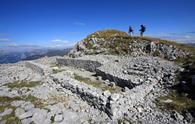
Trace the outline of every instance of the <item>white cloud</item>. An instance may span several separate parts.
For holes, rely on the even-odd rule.
[[[163,39],[171,40],[176,41],[182,43],[195,43],[195,34],[194,36],[192,32],[186,32],[184,33],[166,33],[152,34],[148,34],[145,36],[154,37],[155,37]]]
[[[56,40],[52,40],[52,42],[58,42],[62,40],[59,39],[54,39]]]
[[[6,46],[11,47],[18,47],[18,44],[9,44]]]
[[[8,42],[12,40],[8,38],[0,38],[0,42]]]
[[[50,46],[54,48],[62,48],[71,47],[75,45],[75,42],[73,42],[66,40],[59,39],[56,39],[52,40],[52,41]]]
[[[75,22],[72,24],[79,26],[86,26],[86,23],[80,22]]]
[[[60,43],[60,44],[63,43],[68,43],[70,41],[58,39],[54,39],[53,41],[52,39],[52,42],[57,44]]]

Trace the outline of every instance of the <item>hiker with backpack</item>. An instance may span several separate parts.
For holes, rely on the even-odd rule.
[[[134,31],[132,27],[130,25],[129,27],[129,31],[128,32],[131,37],[133,35],[133,31]]]
[[[143,37],[144,32],[146,31],[146,27],[143,25],[141,25],[141,29],[139,30],[140,32],[140,37]]]

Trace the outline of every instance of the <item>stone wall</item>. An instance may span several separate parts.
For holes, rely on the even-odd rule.
[[[112,82],[115,82],[116,84],[117,85],[124,88],[125,87],[129,87],[127,88],[131,89],[136,86],[138,85],[134,83],[129,80],[121,78],[118,77],[105,72],[100,69],[96,69],[96,73],[97,75],[102,77],[103,79],[107,79]]]
[[[57,59],[57,63],[60,65],[71,66],[71,67],[82,68],[88,71],[95,72],[96,68],[101,66],[102,64],[96,61],[86,60],[72,59]]]
[[[79,96],[84,100],[88,102],[90,105],[95,107],[102,111],[106,112],[107,106],[107,102],[110,95],[110,92],[104,92],[99,89],[97,89],[91,86],[80,82],[69,77],[63,75],[57,74],[58,75],[54,74],[56,75],[52,75],[53,80],[56,84],[60,84],[62,87],[71,91]]]

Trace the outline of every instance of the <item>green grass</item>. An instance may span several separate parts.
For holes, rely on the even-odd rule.
[[[0,96],[0,104],[1,102],[0,108],[0,112],[2,112],[6,109],[10,108],[14,111],[11,114],[3,116],[2,119],[3,120],[7,121],[6,122],[6,124],[13,124],[11,123],[17,124],[21,124],[21,121],[15,116],[15,112],[14,112],[16,108],[17,107],[11,106],[11,102],[18,100],[20,100],[29,101],[35,105],[35,107],[42,108],[44,108],[46,104],[45,105],[44,101],[31,95],[26,95],[28,96],[14,97]]]
[[[22,100],[21,97],[10,97],[4,96],[0,96],[0,103],[6,103],[4,104],[8,103],[12,103],[10,102],[17,100]]]
[[[33,103],[37,102],[38,100],[38,98],[31,95],[26,95],[28,96],[23,96],[24,100],[29,101]]]
[[[179,65],[185,69],[183,72],[178,72],[177,75],[175,82],[175,86],[174,86],[176,89],[172,91],[166,96],[158,98],[156,102],[158,107],[163,109],[174,110],[175,110],[181,113],[181,112],[195,109],[194,91],[194,87],[191,85],[192,81],[192,75],[194,75],[195,73],[195,56],[191,56],[191,57],[180,58],[176,59],[175,63]],[[189,88],[190,86],[190,90],[183,90],[181,83],[181,81],[186,81],[188,86]],[[173,101],[169,103],[167,103],[163,102],[168,99],[169,99]]]
[[[2,120],[6,120],[6,124],[10,124],[14,122],[16,122],[16,124],[21,124],[18,118],[16,117],[15,116],[14,112],[16,108],[16,107],[10,105],[10,103],[16,100],[21,100],[21,98],[19,97],[12,97],[0,96],[0,104],[1,102],[0,108],[0,112],[2,112],[6,109],[7,109],[11,108],[13,111],[11,114],[3,116],[2,119]]]
[[[13,124],[11,123],[21,124],[20,120],[16,117],[14,112],[16,108],[16,107],[10,105],[10,103],[16,100],[23,100],[19,97],[12,97],[0,96],[0,102],[2,105],[0,107],[0,112],[2,112],[6,109],[11,108],[13,111],[11,114],[3,116],[2,119],[3,120],[7,121],[6,122],[6,124]]]
[[[28,101],[29,101],[35,105],[35,107],[39,108],[43,108],[48,105],[48,102],[52,101],[56,101],[52,104],[60,103],[58,102],[63,102],[66,107],[68,105],[68,101],[69,101],[67,97],[61,96],[54,96],[47,100],[42,100],[38,98],[31,95],[26,95],[28,96],[23,96],[23,100]]]
[[[29,101],[33,103],[36,107],[40,107],[44,106],[43,102],[39,99],[31,95],[26,95],[28,96],[15,97],[11,97],[1,96],[0,99],[0,103],[4,104],[0,106],[0,111],[2,111],[6,108],[10,108],[13,106],[10,106],[10,103],[14,101],[20,100]]]
[[[155,51],[153,54],[153,56],[158,57],[160,56],[160,52],[159,51]]]
[[[20,120],[18,120],[20,119],[16,117],[14,112],[14,110],[11,114],[3,116],[2,119],[2,120],[6,120],[6,124],[22,124]]]
[[[195,63],[194,65],[195,61],[195,54],[194,56],[181,58],[176,59],[175,62],[180,65],[184,67],[190,64],[192,68],[194,68],[195,70]]]
[[[41,84],[41,82],[37,81],[18,81],[4,85],[7,86],[12,89],[14,88],[18,88],[29,87],[30,88],[31,87],[35,87]]]
[[[55,74],[65,71],[64,69],[53,69],[53,73]]]
[[[21,100],[28,101],[32,102],[35,106],[42,106],[41,100],[31,95],[26,95],[28,96],[15,97],[11,97],[1,96],[0,99],[0,103],[2,103],[6,106],[0,106],[0,111],[4,110],[7,106],[8,108],[12,106],[9,106],[10,103],[14,101]]]
[[[28,96],[23,96],[23,100],[28,101],[29,101],[35,105],[35,107],[40,108],[42,108],[46,105],[43,100],[40,99],[31,95],[26,95]]]
[[[50,63],[50,67],[59,67],[61,66],[57,63]]]
[[[108,42],[111,41],[117,37],[120,39],[119,37],[126,37],[129,35],[125,32],[116,30],[109,29],[107,30],[103,30],[95,32],[87,36],[83,41],[88,45],[85,46],[89,49],[92,49],[93,48],[93,44],[94,43],[90,42],[92,38],[99,38],[98,40],[98,44],[104,47],[108,46],[106,45],[110,43]]]
[[[132,124],[141,124],[141,122],[140,121],[136,121],[138,122],[131,120],[133,119],[122,118],[117,120],[118,122],[118,124],[127,124],[125,123]]]
[[[113,87],[109,86],[106,85],[101,82],[97,81],[92,81],[91,79],[80,76],[76,74],[74,76],[75,79],[81,82],[85,83],[94,87],[97,88],[101,89],[102,91],[106,91],[107,90],[111,92],[111,93],[116,92],[120,90],[120,87],[117,86]]]
[[[53,124],[54,122],[54,116],[50,116],[52,117],[50,119]]]
[[[115,37],[120,36],[118,37],[124,36],[124,37],[129,35],[125,32],[111,29],[106,29],[108,30],[103,30],[97,31],[87,36],[84,40],[84,41],[88,41],[92,39],[90,38],[95,38],[93,37],[100,38],[109,39]]]
[[[1,105],[0,108],[0,112],[2,112],[6,109],[11,108],[11,109],[15,109],[15,107],[11,106],[9,105],[11,104],[3,104],[5,105]]]
[[[186,94],[180,94],[176,91],[172,91],[172,92],[167,95],[168,96],[159,97],[156,101],[156,103],[157,107],[158,107],[163,110],[175,110],[181,113],[182,112],[186,110],[188,110],[194,108],[195,108],[195,100],[193,100],[189,98],[186,96],[184,95]],[[164,102],[167,100],[171,100],[171,102]]]

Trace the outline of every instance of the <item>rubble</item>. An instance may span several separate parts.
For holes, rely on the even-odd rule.
[[[50,58],[46,58],[32,61],[22,62],[10,65],[1,66],[2,69],[0,73],[6,77],[0,79],[1,82],[8,81],[8,77],[15,75],[11,70],[18,70],[21,68],[37,76],[42,83],[41,85],[29,88],[28,87],[11,89],[6,86],[7,83],[2,83],[0,89],[1,97],[19,97],[21,100],[14,100],[7,103],[11,108],[16,107],[12,111],[14,112],[14,116],[18,118],[23,124],[30,123],[38,124],[43,123],[47,124],[52,123],[99,123],[118,123],[118,120],[125,118],[129,119],[130,122],[155,123],[184,123],[188,122],[183,116],[178,113],[172,114],[174,113],[160,111],[156,106],[154,102],[155,98],[166,93],[166,86],[174,84],[176,71],[181,70],[181,68],[173,63],[156,57],[147,56],[133,57],[128,56],[98,55],[89,55],[77,58],[61,57],[52,58],[51,62],[55,62],[59,69],[63,69],[64,70],[58,73],[53,73],[52,68],[55,67],[44,63],[50,63]],[[110,92],[109,89],[105,91],[99,88],[75,79],[74,74],[83,73],[82,76],[86,76],[92,80],[96,80],[109,88],[112,87],[119,87],[123,90],[117,90],[114,92]],[[16,73],[21,73],[25,77],[29,74],[19,71]],[[1,105],[6,104],[2,101],[0,101]],[[4,111],[9,111],[10,108],[6,108]],[[5,67],[10,67],[6,70],[5,72]],[[28,95],[32,97],[23,97]],[[33,80],[32,76],[29,80]]]

